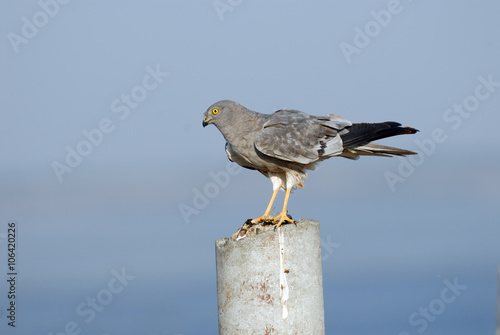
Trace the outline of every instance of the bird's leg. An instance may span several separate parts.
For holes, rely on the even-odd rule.
[[[273,203],[277,194],[279,190],[279,188],[273,190],[273,193],[271,199],[265,212],[261,217],[254,219],[250,222],[254,223],[257,223],[265,221],[270,217],[270,212],[272,208]]]
[[[287,205],[289,197],[291,190],[291,188],[287,188],[285,196],[283,208],[281,212],[278,216],[274,218],[274,222],[277,222],[277,227],[280,227],[284,220],[285,221],[292,223],[295,223],[293,222],[295,221],[288,217],[286,207],[287,209]]]

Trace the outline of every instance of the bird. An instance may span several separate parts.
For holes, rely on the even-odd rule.
[[[264,214],[252,220],[251,223],[272,222],[279,228],[284,222],[294,223],[293,219],[288,215],[287,206],[291,190],[300,187],[304,187],[304,180],[307,176],[307,171],[315,169],[318,163],[331,157],[342,157],[354,160],[362,156],[381,156],[385,157],[415,155],[416,153],[408,150],[372,143],[377,140],[403,134],[414,134],[420,130],[410,127],[402,127],[400,123],[392,121],[376,123],[353,123],[335,114],[319,116],[311,115],[297,110],[285,109],[278,110],[271,114],[266,114],[253,111],[234,101],[222,100],[212,104],[206,111],[203,118],[203,128],[211,124],[218,128],[226,141],[225,150],[229,160],[245,168],[257,171],[270,179],[273,187],[273,193]],[[283,207],[279,215],[272,217],[271,212],[276,195],[280,189],[285,191]]]

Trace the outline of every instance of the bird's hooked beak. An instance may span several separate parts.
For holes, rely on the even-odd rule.
[[[208,118],[210,117],[205,116],[203,120],[203,124],[202,122],[203,127],[205,127],[211,123],[212,122],[212,118]]]

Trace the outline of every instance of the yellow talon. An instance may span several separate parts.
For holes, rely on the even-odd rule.
[[[283,222],[284,221],[291,222],[289,223],[294,223],[295,221],[289,217],[288,216],[286,212],[282,213],[276,217],[275,217],[273,221],[276,223],[277,221],[277,227],[280,227]]]
[[[279,190],[277,189],[273,191],[273,194],[267,208],[265,212],[262,216],[252,220],[251,222],[253,223],[257,223],[266,221],[270,221],[274,219],[273,218],[270,214],[271,208],[272,210],[272,205],[277,194]]]
[[[273,191],[271,199],[265,212],[262,216],[252,220],[251,223],[258,223],[266,221],[271,221],[277,223],[277,227],[280,227],[284,220],[288,222],[294,223],[294,220],[288,217],[286,209],[291,189],[287,189],[286,191],[283,209],[279,215],[273,218],[270,214],[271,209],[275,198],[278,192],[278,189]]]

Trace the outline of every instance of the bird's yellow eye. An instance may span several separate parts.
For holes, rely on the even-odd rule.
[[[217,113],[218,115],[219,110],[216,108],[215,107],[212,111],[212,114],[216,115]]]

